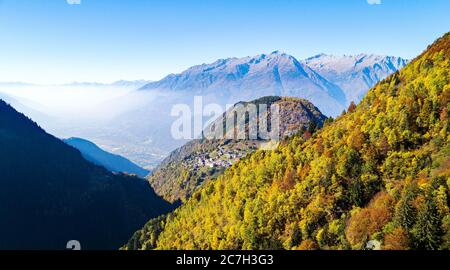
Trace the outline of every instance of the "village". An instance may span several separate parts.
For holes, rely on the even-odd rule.
[[[218,167],[227,168],[237,161],[248,153],[248,151],[245,151],[233,149],[226,149],[220,145],[217,150],[212,153],[207,153],[203,152],[199,153],[193,157],[194,161],[193,167],[194,171],[204,167],[214,168]]]

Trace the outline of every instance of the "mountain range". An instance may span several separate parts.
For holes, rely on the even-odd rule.
[[[353,101],[357,103],[368,89],[380,80],[400,69],[408,62],[398,57],[361,54],[354,56],[342,56],[320,55],[301,61],[290,55],[276,51],[268,54],[263,54],[251,57],[221,59],[209,64],[204,64],[192,67],[179,74],[172,74],[161,80],[147,84],[140,89],[145,90],[156,90],[173,91],[205,96],[217,96],[221,100],[232,103],[242,100],[247,101],[263,96],[288,96],[304,98],[311,101],[325,114],[333,117],[338,115]]]
[[[384,56],[369,54],[348,55],[340,56],[321,54],[305,59],[303,62],[322,76],[329,81],[334,83],[342,89],[346,96],[347,103],[353,101],[357,104],[370,88],[383,79],[404,67],[409,62],[401,57],[389,56]]]

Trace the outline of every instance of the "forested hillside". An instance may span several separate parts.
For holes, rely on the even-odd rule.
[[[120,174],[114,174],[85,160],[79,151],[50,135],[25,116],[17,111],[0,99],[0,249],[65,249],[68,240],[79,240],[82,249],[117,249],[126,242],[129,237],[149,219],[171,211],[171,205],[156,195],[146,180]]]
[[[448,118],[450,91],[450,34],[446,34],[403,69],[377,84],[366,96],[358,106],[350,106],[347,112],[315,134],[310,138],[295,136],[274,151],[258,151],[230,167],[217,181],[210,182],[192,196],[187,203],[165,218],[150,221],[142,230],[136,233],[125,248],[166,249],[364,249],[369,240],[378,240],[382,249],[450,249],[449,187],[450,183],[450,150],[448,128],[449,122]]]
[[[321,127],[327,118],[309,101],[297,98],[286,98],[271,96],[262,98],[249,102],[243,102],[236,104],[241,106],[232,108],[217,119],[204,132],[206,138],[194,140],[174,151],[162,163],[148,178],[156,192],[172,203],[178,200],[184,201],[206,181],[214,179],[235,162],[256,150],[267,141],[262,139],[250,139],[248,132],[248,121],[258,121],[254,119],[247,119],[246,127],[239,128],[239,125],[228,127],[224,124],[223,134],[231,134],[230,138],[218,133],[219,139],[207,139],[208,135],[215,134],[214,127],[227,122],[227,119],[235,116],[234,112],[241,110],[242,116],[249,105],[257,105],[262,104],[267,105],[268,109],[265,113],[261,112],[259,116],[262,119],[267,119],[270,124],[271,105],[277,105],[279,109],[279,120],[280,126],[278,132],[281,139],[289,137],[298,132],[306,132],[308,128],[313,129]],[[244,139],[238,139],[238,132],[247,132],[242,134]],[[235,139],[220,139],[222,137]]]

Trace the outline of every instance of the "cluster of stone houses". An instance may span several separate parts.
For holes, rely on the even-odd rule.
[[[200,155],[195,157],[194,168],[196,170],[202,167],[208,167],[212,168],[219,167],[227,168],[231,166],[235,162],[247,154],[243,151],[229,150],[224,149],[220,146],[216,153],[215,157],[211,157],[208,153],[203,153]]]

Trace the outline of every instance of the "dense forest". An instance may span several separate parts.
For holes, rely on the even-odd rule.
[[[114,174],[85,160],[79,151],[67,145],[62,141],[48,134],[36,124],[0,99],[0,249],[65,249],[68,240],[79,240],[82,249],[117,249],[126,242],[129,237],[149,219],[168,212],[172,209],[171,205],[156,195],[151,187],[145,180],[121,174]]]
[[[208,182],[183,205],[172,213],[152,220],[132,237],[124,249],[351,249],[365,249],[369,240],[377,240],[383,249],[450,249],[450,221],[449,202],[450,166],[448,120],[450,89],[450,34],[446,34],[400,71],[377,84],[356,107],[354,103],[332,123],[327,123],[324,128],[310,136],[299,134],[286,141],[274,151],[258,151],[236,163],[215,181]]]
[[[245,126],[235,125],[227,128],[226,122],[238,112],[243,116],[251,105],[256,105],[257,111],[260,103],[268,106],[267,110],[258,114],[259,118],[266,119],[270,124],[272,104],[278,106],[280,128],[277,131],[280,139],[285,139],[296,133],[314,129],[322,126],[327,119],[314,105],[305,99],[295,98],[285,98],[274,96],[267,96],[248,102],[240,102],[226,112],[205,129],[201,139],[191,141],[173,152],[149,175],[148,180],[157,193],[170,202],[185,201],[204,183],[215,178],[223,173],[225,169],[241,158],[261,147],[267,140],[262,138],[250,139],[248,124],[252,119],[245,119]],[[223,123],[222,134],[218,134],[214,127]],[[244,139],[236,139],[240,131],[245,132]],[[217,139],[206,139],[213,135],[218,135]],[[224,134],[230,134],[229,138]]]

